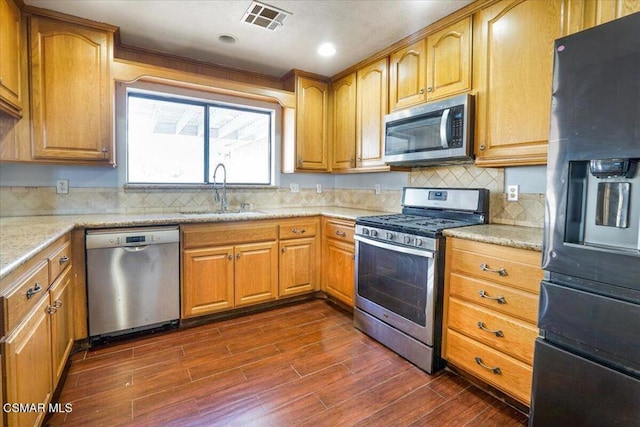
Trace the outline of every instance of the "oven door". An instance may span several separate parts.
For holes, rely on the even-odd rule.
[[[373,240],[360,236],[356,236],[356,288],[355,305],[360,309],[431,347],[434,343],[435,295],[434,284],[436,279],[434,265],[436,252],[415,249]]]

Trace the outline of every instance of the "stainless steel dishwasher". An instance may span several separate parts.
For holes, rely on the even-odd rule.
[[[177,225],[170,227],[150,227],[90,230],[86,231],[87,279],[89,332],[92,341],[177,323],[179,316],[179,233]]]

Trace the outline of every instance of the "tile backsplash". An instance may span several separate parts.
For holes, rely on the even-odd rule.
[[[59,195],[55,193],[55,187],[0,187],[0,216],[79,214],[104,213],[160,213],[190,211],[207,211],[219,209],[219,203],[213,202],[213,191],[200,189],[169,190],[155,189],[91,188],[78,187],[70,188],[69,194]],[[544,219],[544,194],[520,194],[519,202],[507,202],[504,190],[504,170],[499,168],[479,168],[469,165],[416,169],[409,174],[409,185],[414,186],[473,188],[488,188],[491,192],[491,223],[542,227]],[[321,193],[316,193],[315,189],[301,189],[297,194],[283,188],[269,189],[233,189],[228,191],[228,203],[230,209],[238,208],[241,203],[251,203],[255,210],[263,209],[308,206],[335,206],[398,212],[401,208],[401,190],[383,190],[378,196],[371,189],[326,189]]]

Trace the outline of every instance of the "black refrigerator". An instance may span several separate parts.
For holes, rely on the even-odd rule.
[[[544,280],[541,285],[539,320],[540,335],[535,345],[530,426],[640,426],[640,164],[640,12],[632,15],[556,40],[548,159],[547,194],[543,249]]]

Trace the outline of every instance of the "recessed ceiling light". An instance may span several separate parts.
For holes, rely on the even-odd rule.
[[[329,43],[322,43],[318,48],[317,52],[320,56],[324,56],[326,57],[334,55],[336,53],[336,49],[333,44]]]
[[[229,44],[233,44],[237,42],[238,39],[235,36],[227,34],[223,34],[218,36],[218,40],[223,43]]]

